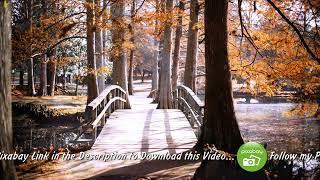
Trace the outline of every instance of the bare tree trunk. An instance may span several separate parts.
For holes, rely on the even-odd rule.
[[[148,97],[154,99],[154,103],[158,103],[157,95],[158,91],[159,73],[159,44],[158,37],[157,37],[160,31],[159,25],[159,21],[157,19],[155,23],[154,40],[154,47],[156,47],[156,50],[154,50],[152,64],[152,86],[151,91]],[[156,13],[158,16],[160,11],[161,5],[159,1],[160,0],[156,0]],[[162,2],[164,0],[161,0],[161,4]]]
[[[113,50],[114,50],[120,53],[117,55],[112,55],[113,66],[112,81],[113,84],[118,85],[123,88],[127,93],[128,91],[127,74],[127,61],[126,52],[124,48],[123,47],[124,42],[125,30],[122,28],[117,28],[116,30],[112,29],[112,36]],[[122,1],[112,3],[111,6],[111,13],[112,27],[120,27],[124,20],[124,15],[125,5],[124,1],[120,0]],[[128,109],[130,106],[129,100],[127,96],[127,101],[126,105]]]
[[[142,84],[144,80],[143,77],[143,67],[144,69],[143,65],[143,61],[141,61],[141,63],[139,67],[140,76],[141,82]]]
[[[78,96],[78,92],[79,82],[79,77],[77,74],[76,79],[76,83],[75,92],[75,96]]]
[[[24,85],[24,69],[21,65],[19,73],[19,85],[22,86]]]
[[[12,153],[12,128],[11,91],[10,81],[11,73],[11,20],[11,8],[10,1],[4,0],[6,1],[0,1],[0,61],[1,65],[0,72],[0,85],[1,89],[0,94],[0,147],[0,151],[6,153]],[[13,179],[17,179],[14,162],[10,160],[0,160],[0,179],[9,180]]]
[[[196,90],[195,84],[196,72],[197,50],[198,52],[198,28],[194,26],[196,26],[198,22],[199,8],[198,0],[194,0],[190,1],[190,19],[188,33],[187,54],[185,67],[184,80],[184,84],[195,92]]]
[[[133,47],[130,51],[129,64],[128,85],[128,91],[130,95],[133,95],[133,61],[134,55],[134,51]],[[134,44],[134,21],[135,11],[136,7],[135,0],[132,1],[131,10],[131,23],[129,28],[130,36],[131,36],[130,39],[131,43]]]
[[[204,130],[203,134],[201,135],[202,145],[205,143],[213,144],[220,150],[235,154],[240,146],[244,143],[240,133],[234,110],[232,94],[232,88],[230,68],[228,57],[227,42],[228,38],[227,29],[227,17],[228,1],[226,0],[216,1],[206,0],[205,13],[205,47],[206,51],[205,55],[206,73],[206,92],[205,101]]]
[[[48,67],[49,72],[48,75],[49,73],[48,84],[49,86],[48,91],[48,95],[50,96],[54,96],[55,86],[56,82],[54,81],[56,81],[55,77],[56,79],[56,74],[57,64],[55,60],[55,56],[53,55],[51,56],[50,56],[48,65],[49,69]]]
[[[95,18],[95,47],[96,63],[96,67],[99,72],[97,76],[98,85],[99,93],[101,93],[105,88],[105,79],[104,72],[101,71],[103,67],[104,68],[103,51],[103,44],[102,35],[101,22],[102,24],[101,15],[100,17],[96,15]],[[101,1],[99,0],[95,0],[95,11],[96,13],[100,13],[101,9]]]
[[[178,23],[176,29],[175,43],[174,50],[173,58],[172,71],[172,89],[175,90],[177,86],[178,76],[178,67],[180,56],[180,46],[182,34],[182,26],[183,20],[182,18],[185,4],[184,4],[183,0],[180,0],[179,9],[181,12],[179,13],[181,13],[178,18]]]
[[[128,81],[128,89],[129,95],[133,95],[133,62],[134,54],[134,50],[130,50],[129,64],[129,68]]]
[[[66,90],[66,85],[67,81],[66,76],[66,71],[67,71],[66,67],[62,67],[63,74],[62,75],[62,86],[63,90]]]
[[[162,28],[160,28],[165,26],[164,24],[160,25],[159,23],[158,29],[159,27],[160,40],[158,44],[159,48],[158,49],[157,66],[158,64],[158,83],[157,90],[155,94],[155,99],[154,97],[153,103],[159,103],[160,99],[159,97],[160,91],[161,73],[160,74],[161,68],[161,60],[163,59],[164,47],[164,33]],[[159,10],[161,13],[165,13],[166,5],[166,0],[161,0],[159,6]]]
[[[168,109],[172,108],[171,79],[171,47],[172,35],[171,22],[167,21],[165,22],[164,33],[164,40],[162,58],[160,62],[160,71],[159,92],[159,101],[158,108],[161,109]],[[173,8],[173,0],[167,0],[166,3],[166,12],[171,12]]]
[[[103,56],[103,60],[105,64],[103,65],[106,65],[108,57],[106,52],[107,44],[107,39],[108,35],[107,30],[105,26],[108,20],[108,13],[107,15],[108,9],[106,8],[102,14],[102,26],[103,24],[102,34],[103,48],[102,46]],[[103,0],[103,7],[107,6],[107,5],[109,2],[109,0]]]
[[[141,81],[143,84],[145,75],[145,70],[143,68],[142,72]]]
[[[41,60],[40,73],[40,88],[38,94],[38,96],[47,96],[47,54],[45,54],[43,59]]]
[[[28,61],[28,95],[33,96],[36,94],[35,89],[34,77],[33,66],[33,58],[30,58]]]
[[[33,58],[31,57],[28,60],[28,95],[33,96],[36,94],[35,88],[34,73],[33,64],[34,66]],[[28,3],[28,8],[27,12],[28,16],[28,30],[31,35],[32,31],[32,23],[33,5],[33,0],[30,0]],[[30,57],[32,54],[32,42],[29,42],[30,54],[29,53]]]
[[[88,66],[87,81],[88,91],[87,104],[88,104],[95,99],[98,95],[98,86],[96,72],[96,65],[94,53],[94,34],[93,27],[94,29],[93,21],[94,17],[92,8],[93,2],[92,0],[86,0],[87,3],[90,4],[87,8],[87,56]]]
[[[152,80],[152,84],[151,91],[148,97],[151,98],[155,99],[156,97],[157,92],[158,88],[158,83],[159,75],[158,68],[159,70],[158,65],[158,57],[159,51],[157,50],[159,49],[155,50],[153,54],[152,65],[152,77],[151,75]],[[154,42],[154,47],[159,47],[159,44],[157,39],[155,39]],[[156,100],[155,102],[157,102]]]

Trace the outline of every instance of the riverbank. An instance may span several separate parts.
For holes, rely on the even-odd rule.
[[[21,113],[31,114],[36,119],[40,121],[68,121],[74,122],[78,121],[82,117],[85,110],[86,100],[86,96],[64,96],[44,97],[22,96],[13,96],[12,107],[13,111]]]

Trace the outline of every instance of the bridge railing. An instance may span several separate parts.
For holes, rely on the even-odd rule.
[[[92,129],[92,141],[95,141],[97,137],[98,133],[98,127],[104,126],[106,122],[106,120],[110,115],[113,112],[118,109],[125,109],[130,108],[127,102],[127,95],[125,90],[124,90],[119,86],[115,85],[111,85],[106,88],[103,92],[90,103],[86,106],[84,117],[85,119],[85,124],[82,128],[80,134],[76,137],[75,141],[79,139],[79,137],[90,129],[91,131]]]
[[[196,136],[199,138],[201,131],[201,126],[203,122],[204,108],[204,104],[194,92],[189,88],[183,85],[178,85],[177,90],[173,93],[175,101],[174,100],[175,108],[176,108],[181,110],[186,116],[195,132]]]

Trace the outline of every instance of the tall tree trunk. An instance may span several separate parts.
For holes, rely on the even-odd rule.
[[[36,94],[35,87],[35,81],[33,65],[34,66],[33,58],[31,57],[28,60],[28,95],[33,96]],[[28,30],[31,35],[32,33],[32,23],[33,5],[33,0],[29,0],[31,1],[28,1],[28,8],[27,12],[28,16]],[[33,49],[32,48],[32,43],[30,40],[29,49],[30,55],[29,53],[30,57],[32,54]]]
[[[158,103],[158,95],[159,77],[159,62],[160,46],[158,38],[158,36],[160,33],[159,21],[157,19],[155,23],[154,38],[154,48],[155,46],[156,50],[154,50],[152,62],[152,86],[151,91],[148,97],[151,98],[153,98],[154,102],[154,103]],[[161,10],[161,5],[162,5],[164,0],[160,0],[162,1],[160,3],[159,0],[156,0],[156,13],[159,17],[159,14]]]
[[[33,62],[33,58],[29,58],[28,61],[28,95],[33,96],[36,94],[35,90],[34,75]]]
[[[128,81],[128,89],[129,95],[133,95],[133,62],[134,54],[134,50],[130,50],[129,64],[129,68]]]
[[[158,81],[157,92],[155,94],[156,96],[153,101],[155,103],[159,103],[160,99],[159,101],[160,90],[161,74],[160,72],[161,70],[161,61],[163,58],[164,48],[164,28],[160,28],[165,26],[165,24],[160,25],[160,23],[158,29],[159,27],[160,40],[158,44],[159,48],[158,49],[158,68]],[[166,0],[161,0],[159,5],[160,7],[160,11],[161,13],[165,13],[166,5]]]
[[[67,81],[66,72],[67,71],[66,67],[62,67],[63,74],[62,75],[62,86],[63,90],[66,90],[66,85]]]
[[[48,63],[47,59],[47,55],[46,53],[41,61],[40,72],[40,88],[38,94],[40,96],[47,96],[47,61]]]
[[[102,24],[103,26],[102,33],[103,49],[102,47],[103,54],[103,58],[105,65],[106,65],[108,57],[106,52],[107,44],[107,39],[108,35],[106,27],[106,24],[108,20],[108,13],[107,15],[108,9],[106,8],[102,14]],[[107,5],[109,2],[109,0],[103,0],[103,7],[107,6]]]
[[[80,79],[79,75],[76,75],[76,83],[75,92],[75,96],[78,96],[78,92],[79,82],[79,77]]]
[[[102,21],[101,16],[96,15],[95,18],[95,47],[96,63],[96,67],[99,73],[98,73],[97,77],[99,93],[101,93],[105,88],[105,79],[104,72],[100,70],[103,70],[104,66],[103,53],[102,55],[103,47],[102,32],[101,25]],[[95,10],[96,14],[100,13],[101,9],[101,1],[99,0],[95,0]]]
[[[91,0],[87,0],[85,1],[89,4],[87,7],[87,58],[88,64],[87,83],[88,94],[87,99],[87,104],[88,104],[95,99],[98,95],[98,86],[96,72],[96,64],[94,54],[94,34],[93,27],[94,29],[93,21],[94,17],[93,12],[93,1]]]
[[[178,23],[176,29],[175,43],[174,50],[173,58],[172,71],[172,88],[174,91],[177,87],[178,75],[178,68],[180,56],[180,46],[182,34],[182,28],[183,18],[182,20],[183,13],[185,6],[184,1],[182,0],[180,0],[179,5],[179,9],[181,14],[179,15],[178,19]]]
[[[0,2],[0,61],[1,65],[0,72],[0,85],[1,89],[0,94],[0,147],[0,151],[6,153],[12,153],[12,128],[11,91],[10,81],[11,73],[11,20],[11,8],[10,1],[6,0]],[[13,179],[17,179],[14,162],[10,160],[0,160],[0,179],[9,180]]]
[[[184,80],[184,84],[195,92],[196,90],[195,84],[196,72],[197,50],[198,52],[198,29],[196,26],[198,22],[199,8],[198,0],[194,0],[190,1],[190,19],[188,31],[187,55],[186,60],[185,67]]]
[[[161,72],[161,62],[163,58],[164,48],[163,49],[164,45],[164,35],[162,34],[160,38],[160,40],[158,44],[159,48],[158,46],[158,55],[157,59],[158,63],[157,61],[158,68],[157,66],[158,72],[158,82],[157,91],[155,95],[157,96],[154,99],[153,103],[159,103],[160,88],[161,76],[162,75]]]
[[[120,27],[124,22],[124,15],[125,5],[124,1],[120,0],[122,1],[113,2],[111,5],[111,13],[112,27],[116,29],[112,29],[112,38],[113,50],[118,52],[120,53],[116,55],[112,55],[113,66],[112,81],[113,84],[118,85],[123,88],[127,93],[128,91],[127,74],[127,61],[126,52],[124,48],[123,48],[125,33],[125,29]],[[128,109],[130,106],[128,96],[127,101],[126,105]]]
[[[130,51],[129,64],[128,85],[128,91],[130,95],[133,95],[133,61],[134,55],[134,51],[133,47]],[[129,28],[130,36],[131,36],[130,39],[131,43],[134,44],[134,29],[135,25],[134,24],[134,20],[136,5],[135,0],[132,1],[131,10],[131,23]]]
[[[22,86],[24,85],[24,69],[21,65],[19,73],[19,85]]]
[[[232,94],[232,87],[227,45],[228,36],[227,31],[227,17],[228,1],[226,0],[216,1],[206,0],[205,13],[205,46],[206,84],[205,99],[204,130],[201,138],[202,142],[201,144],[205,143],[214,144],[217,149],[236,154],[239,147],[244,143],[240,133],[234,110]]]
[[[142,72],[141,81],[143,84],[145,75],[145,70],[143,68]]]
[[[144,80],[143,77],[143,71],[144,71],[143,67],[144,69],[143,64],[143,60],[142,60],[140,65],[139,68],[140,76],[141,82],[142,84]]]
[[[154,42],[154,47],[157,47],[157,50],[154,50],[153,56],[152,59],[152,77],[151,75],[152,80],[152,84],[151,91],[148,97],[151,98],[155,99],[156,97],[157,92],[158,88],[158,84],[159,74],[158,69],[159,71],[158,64],[158,56],[159,52],[158,47],[159,49],[159,43],[157,39],[155,37]],[[157,102],[156,100],[155,102]]]
[[[159,101],[158,108],[161,109],[168,109],[172,108],[172,104],[171,83],[171,50],[172,32],[171,25],[172,21],[170,23],[168,19],[165,23],[164,32],[164,41],[163,45],[162,58],[160,62],[160,71],[159,92]],[[171,12],[173,8],[173,0],[167,0],[166,3],[166,12]]]
[[[158,61],[159,49],[159,43],[157,39],[155,37],[154,42],[154,47],[158,48],[155,50],[154,51],[152,58],[152,73],[151,77],[152,81],[152,85],[150,95],[149,93],[148,98],[152,98],[154,99],[154,103],[158,103],[158,101],[156,101],[156,98],[158,90],[159,74],[159,65]]]
[[[48,64],[48,84],[49,86],[48,91],[48,95],[50,96],[54,96],[55,86],[56,82],[54,81],[56,81],[55,77],[56,79],[56,74],[57,64],[55,60],[55,56],[51,55],[53,56],[50,56]]]

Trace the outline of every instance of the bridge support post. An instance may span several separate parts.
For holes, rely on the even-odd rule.
[[[174,108],[178,109],[177,108],[177,90],[174,90],[173,93],[173,102]]]
[[[102,126],[106,125],[105,124],[105,122],[106,118],[105,113],[102,118],[101,125]],[[106,99],[103,99],[102,105],[103,105],[102,109],[104,109],[106,104]]]
[[[92,138],[94,142],[96,140],[97,136],[97,127],[94,127],[93,130],[93,135],[92,133],[93,138]]]
[[[119,86],[115,85],[110,85],[112,86],[109,86],[103,91],[91,102],[86,106],[85,114],[85,123],[84,121],[85,126],[81,126],[80,131],[80,132],[77,136],[74,141],[77,141],[85,132],[89,131],[89,134],[93,135],[92,136],[92,140],[95,140],[97,137],[98,131],[101,131],[97,128],[104,126],[106,123],[106,118],[110,116],[110,114],[116,110],[117,109],[124,109],[127,101],[126,91],[124,90]],[[130,109],[130,104],[129,107]]]
[[[246,102],[245,100],[245,102],[250,104],[251,97],[245,97]]]

